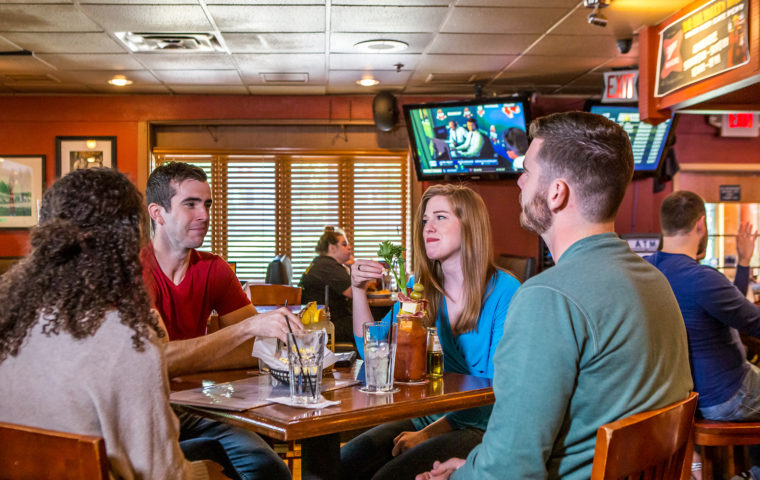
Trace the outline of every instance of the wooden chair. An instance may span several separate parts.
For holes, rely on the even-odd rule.
[[[108,466],[104,440],[99,437],[60,432],[0,422],[0,479],[54,479],[59,480],[108,479]]]
[[[527,257],[508,254],[501,254],[496,258],[495,262],[497,266],[511,273],[522,283],[531,277],[536,274],[536,261],[535,257]]]
[[[249,284],[250,292],[250,300],[254,306],[261,305],[283,305],[287,299],[289,305],[300,305],[301,301],[301,288],[286,285],[272,284]]]
[[[726,450],[725,463],[730,471],[726,473],[731,476],[747,468],[746,457],[743,446],[760,444],[760,422],[726,422],[697,419],[694,428],[694,444],[702,447],[702,480],[712,480],[715,476],[715,466],[722,450]],[[732,448],[738,446],[743,447],[739,449]]]
[[[688,479],[690,474],[692,430],[697,401],[697,394],[692,392],[687,399],[657,410],[642,412],[602,426],[598,430],[591,480],[615,480],[629,478],[645,478],[655,480],[677,480],[683,478]]]

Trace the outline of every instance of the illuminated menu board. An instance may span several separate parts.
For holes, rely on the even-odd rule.
[[[628,134],[631,142],[634,160],[634,171],[657,172],[667,142],[672,122],[672,118],[655,126],[640,121],[639,113],[636,107],[596,105],[591,107],[590,111],[604,116],[620,124]]]

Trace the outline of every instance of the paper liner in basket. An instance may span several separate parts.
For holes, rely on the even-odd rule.
[[[279,359],[287,356],[287,346],[282,346],[278,352],[278,342],[276,338],[256,338],[252,352],[252,356],[257,358],[272,369],[288,371],[288,364]],[[325,346],[323,357],[323,368],[331,366],[338,360],[334,353]]]

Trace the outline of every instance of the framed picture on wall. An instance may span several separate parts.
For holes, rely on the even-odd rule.
[[[45,155],[0,155],[0,228],[28,228],[38,224],[38,212],[45,182]]]
[[[56,167],[56,177],[59,178],[76,169],[102,167],[116,168],[116,136],[105,136],[81,137],[57,136],[56,141],[57,162]]]

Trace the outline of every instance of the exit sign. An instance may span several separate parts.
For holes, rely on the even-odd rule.
[[[760,134],[760,129],[758,123],[758,114],[752,113],[733,113],[722,115],[721,130],[721,136],[726,137],[758,137]]]
[[[638,101],[638,70],[624,70],[620,71],[604,72],[604,89],[601,102],[605,103],[624,102],[633,102]]]

